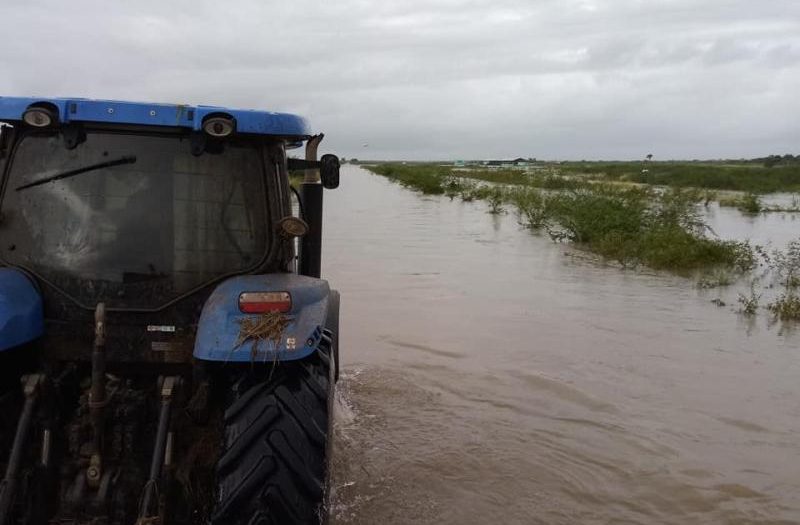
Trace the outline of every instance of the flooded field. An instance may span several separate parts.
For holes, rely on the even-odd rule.
[[[720,308],[709,304],[710,294],[735,292],[699,291],[692,280],[656,272],[623,270],[600,264],[576,250],[519,228],[514,215],[488,216],[483,203],[463,203],[442,197],[423,197],[356,167],[345,167],[340,190],[327,192],[323,273],[342,293],[342,346],[344,370],[337,401],[334,482],[334,523],[800,523],[800,332],[769,324],[766,313],[749,320],[735,313],[735,304]],[[746,219],[734,209],[711,209],[708,223],[722,236],[774,241],[776,248],[798,235],[798,223],[786,213]]]
[[[782,248],[790,241],[800,237],[800,213],[779,213],[744,214],[735,208],[721,207],[713,202],[708,208],[707,217],[707,223],[717,235],[725,238],[748,239],[754,243],[764,245],[769,244],[777,248]],[[797,194],[773,194],[762,199],[764,205],[769,206],[794,207],[794,200]]]

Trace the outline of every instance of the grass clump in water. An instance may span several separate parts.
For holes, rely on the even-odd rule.
[[[770,264],[777,278],[779,284],[783,287],[784,291],[778,298],[766,306],[776,318],[782,321],[800,321],[800,297],[798,293],[800,286],[800,238],[789,243],[785,251],[775,250],[772,255]]]
[[[741,196],[738,196],[721,198],[719,201],[720,206],[727,207],[734,207],[745,213],[752,214],[757,214],[766,211],[759,196],[753,193],[747,193]]]
[[[521,223],[528,228],[535,230],[542,229],[548,226],[550,219],[551,211],[548,198],[542,191],[535,189],[521,189],[511,193],[510,198],[511,202],[515,205],[519,213]]]
[[[794,292],[789,292],[780,295],[775,301],[767,305],[768,310],[770,310],[776,318],[782,321],[800,321],[800,297]]]
[[[774,250],[770,259],[770,264],[778,279],[779,284],[785,288],[787,292],[791,292],[800,288],[800,238],[789,243],[785,251]]]
[[[740,305],[740,310],[738,311],[744,315],[751,316],[756,314],[758,310],[760,300],[762,295],[756,292],[755,281],[751,282],[751,286],[749,295],[739,294],[738,301]]]
[[[495,187],[490,189],[487,200],[489,205],[489,213],[494,214],[500,214],[504,212],[503,203],[504,205],[505,196],[501,188]]]
[[[545,196],[528,193],[518,201],[521,214],[532,228],[545,228],[554,240],[574,242],[587,247],[592,251],[627,266],[643,264],[656,269],[664,269],[681,272],[698,268],[718,266],[749,270],[753,263],[752,251],[746,244],[709,238],[706,234],[706,228],[698,216],[694,194],[678,191],[660,193],[644,188],[626,188],[604,185],[592,185],[581,189]]]

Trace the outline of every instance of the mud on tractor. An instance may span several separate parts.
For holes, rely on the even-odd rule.
[[[0,424],[0,525],[33,524],[93,525],[311,523],[325,521],[333,390],[338,371],[339,296],[320,276],[322,189],[339,186],[339,161],[333,154],[316,159],[321,135],[311,136],[303,118],[287,114],[211,107],[85,100],[0,97]],[[306,170],[299,193],[289,185],[289,170]],[[287,151],[305,144],[305,159],[287,158]],[[299,213],[293,213],[293,190],[299,198]]]

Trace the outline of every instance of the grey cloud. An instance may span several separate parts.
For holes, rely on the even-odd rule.
[[[695,0],[578,0],[362,1],[269,3],[255,0],[227,2],[196,1],[115,3],[81,0],[71,2],[6,0],[0,6],[5,35],[0,54],[0,93],[61,95],[233,105],[301,112],[328,136],[326,147],[350,158],[470,158],[530,155],[545,158],[637,158],[649,151],[660,157],[740,157],[790,151],[800,154],[800,127],[795,93],[800,92],[800,4],[794,1]]]

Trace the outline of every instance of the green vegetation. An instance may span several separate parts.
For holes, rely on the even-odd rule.
[[[757,214],[765,210],[758,195],[751,193],[747,193],[740,196],[730,196],[721,198],[719,201],[720,206],[727,207],[735,207],[744,213],[751,214]]]
[[[566,240],[586,246],[592,251],[627,266],[642,264],[658,269],[666,269],[679,272],[711,266],[720,266],[732,268],[748,268],[752,263],[751,249],[744,244],[713,239],[705,236],[705,228],[694,210],[694,199],[681,192],[656,193],[647,189],[597,185],[592,185],[578,190],[571,190],[544,196],[545,203],[540,210],[523,210],[523,214],[542,213],[547,215],[543,226],[555,240]]]
[[[773,302],[766,306],[771,311],[776,318],[782,321],[800,321],[800,297],[795,293],[784,293]]]
[[[447,185],[452,182],[449,168],[430,165],[410,165],[388,164],[381,164],[373,166],[366,166],[368,170],[391,179],[407,187],[420,191],[425,194],[444,194],[446,190]]]
[[[736,195],[726,196],[719,199],[720,206],[727,207],[734,207],[738,209],[742,212],[751,215],[768,212],[800,212],[800,200],[796,195],[790,206],[771,206],[765,205],[757,194],[751,193],[747,193],[742,195]]]
[[[535,189],[521,189],[512,193],[510,200],[516,207],[519,213],[520,221],[530,229],[537,230],[546,228],[549,224],[552,209],[551,202],[543,192]]]
[[[493,213],[502,212],[504,202],[515,206],[523,224],[532,229],[546,231],[554,241],[572,242],[626,266],[644,264],[653,268],[683,272],[699,268],[719,266],[735,269],[748,269],[754,262],[752,249],[747,244],[708,238],[704,225],[697,214],[695,205],[701,198],[699,192],[676,190],[660,192],[644,187],[631,187],[572,179],[552,175],[532,176],[516,173],[517,180],[525,176],[526,182],[521,186],[505,187],[479,185],[452,175],[448,168],[426,165],[404,165],[386,164],[368,168],[373,171],[427,194],[445,194],[453,198],[460,196],[464,201],[487,200]],[[490,177],[507,181],[508,172],[475,172],[471,178],[486,180]]]
[[[738,301],[741,306],[740,313],[745,315],[752,316],[756,314],[759,307],[759,304],[762,294],[756,292],[756,283],[754,280],[751,284],[749,295],[739,294]]]
[[[783,293],[773,302],[766,306],[778,320],[785,321],[800,321],[800,284],[800,239],[789,243],[785,251],[774,250],[770,258],[769,262],[777,280],[777,284],[783,288]]]
[[[489,191],[488,196],[488,201],[490,209],[490,213],[495,214],[499,214],[504,212],[503,204],[505,199],[505,195],[503,191],[499,187],[494,187]]]
[[[732,190],[757,194],[784,191],[800,191],[800,161],[768,167],[764,163],[752,162],[641,162],[632,162],[579,162],[541,163],[535,171],[529,172],[517,169],[490,169],[478,168],[462,169],[455,173],[459,177],[503,184],[525,185],[547,189],[562,189],[582,184],[588,181],[647,184],[680,188],[700,188],[712,190]],[[407,177],[415,178],[433,174],[445,177],[451,174],[451,167],[428,164],[380,164],[369,168],[378,173],[402,182]],[[708,193],[705,200],[713,200],[714,194]]]
[[[751,162],[739,163],[715,162],[600,162],[594,163],[583,162],[579,163],[563,163],[558,167],[563,174],[587,176],[591,178],[613,181],[625,181],[675,187],[689,187],[732,190],[757,193],[764,193],[800,190],[800,164],[794,163],[769,167]]]
[[[791,166],[800,164],[800,155],[784,154],[786,155],[770,155],[767,157],[752,159],[751,162],[760,163],[769,168],[777,166]]]
[[[580,177],[559,176],[557,169],[540,170],[533,173],[512,169],[487,170],[483,169],[469,169],[467,170],[453,171],[450,175],[459,179],[475,180],[504,185],[519,185],[550,190],[575,189],[585,186],[589,182],[594,182],[594,180]]]
[[[775,250],[769,258],[769,263],[773,270],[778,280],[778,284],[784,287],[789,292],[796,290],[800,287],[800,238],[789,243],[785,251]]]

